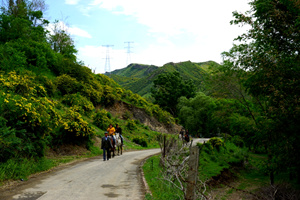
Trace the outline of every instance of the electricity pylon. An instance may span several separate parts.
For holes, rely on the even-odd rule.
[[[129,41],[123,43],[127,43],[127,46],[124,48],[127,48],[127,57],[126,66],[128,66],[131,62],[131,55],[132,51],[131,50],[132,46],[129,45],[135,42]]]
[[[105,73],[109,73],[111,72],[110,63],[110,53],[109,55],[110,51],[109,51],[111,46],[112,47],[115,45],[103,45],[101,46],[106,47],[106,51],[105,64]]]

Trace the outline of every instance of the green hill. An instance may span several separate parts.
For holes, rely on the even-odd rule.
[[[174,118],[170,114],[159,107],[147,101],[139,95],[125,89],[106,75],[100,74],[93,74],[91,70],[82,63],[77,60],[74,42],[70,36],[58,27],[51,34],[46,28],[50,21],[44,20],[42,11],[31,10],[30,1],[12,1],[7,7],[1,8],[0,17],[0,162],[6,166],[0,165],[0,181],[18,177],[14,172],[11,176],[7,176],[7,171],[14,171],[11,167],[18,166],[24,157],[35,162],[46,157],[47,151],[70,145],[78,145],[98,155],[101,153],[99,147],[94,146],[95,141],[103,136],[109,124],[119,124],[123,129],[125,146],[143,147],[158,146],[158,132],[177,132],[171,128],[176,127]],[[139,66],[133,64],[132,69],[136,69],[137,79],[146,75],[156,66],[146,66],[143,74],[138,70]],[[144,123],[148,118],[152,123]],[[17,163],[13,165],[9,163]]]
[[[194,63],[190,61],[175,63],[167,63],[161,67],[157,67],[152,65],[148,65],[132,64],[125,68],[113,71],[110,76],[112,79],[125,88],[130,90],[133,92],[145,97],[148,97],[150,94],[150,89],[153,84],[153,80],[161,73],[178,71],[184,79],[189,79],[193,80],[199,91],[204,90],[204,86],[203,82],[206,75],[209,75],[212,69],[216,68],[219,64],[213,61],[204,62],[200,63]]]

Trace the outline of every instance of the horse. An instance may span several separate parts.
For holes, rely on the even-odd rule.
[[[180,140],[184,140],[184,136],[179,133],[178,137]]]
[[[115,146],[116,146],[115,142],[116,140],[114,135],[112,135],[110,136],[111,140],[112,148],[110,150],[112,154],[112,157],[115,157]]]
[[[120,149],[121,151],[121,156],[122,154],[123,145],[122,142],[121,137],[119,133],[115,133],[115,138],[116,144],[118,151],[118,155],[120,155]]]

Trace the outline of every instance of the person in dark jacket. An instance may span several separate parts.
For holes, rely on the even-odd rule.
[[[111,156],[110,153],[110,149],[114,148],[113,147],[111,142],[111,138],[108,136],[108,132],[105,132],[105,135],[102,139],[101,145],[101,149],[103,149],[103,160],[105,161],[107,157],[107,159],[108,161]]]

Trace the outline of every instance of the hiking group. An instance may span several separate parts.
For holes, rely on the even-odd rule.
[[[190,140],[190,138],[189,134],[188,129],[184,130],[186,129],[182,128],[179,134],[179,138],[186,142],[187,144]]]
[[[115,155],[115,150],[117,146],[118,149],[118,156],[120,150],[122,156],[123,139],[122,135],[122,131],[121,126],[120,128],[118,124],[116,124],[116,129],[111,123],[105,133],[105,135],[102,139],[101,145],[101,149],[103,149],[103,160],[105,161],[110,159],[111,157],[111,153],[113,153],[112,157],[116,156]]]

